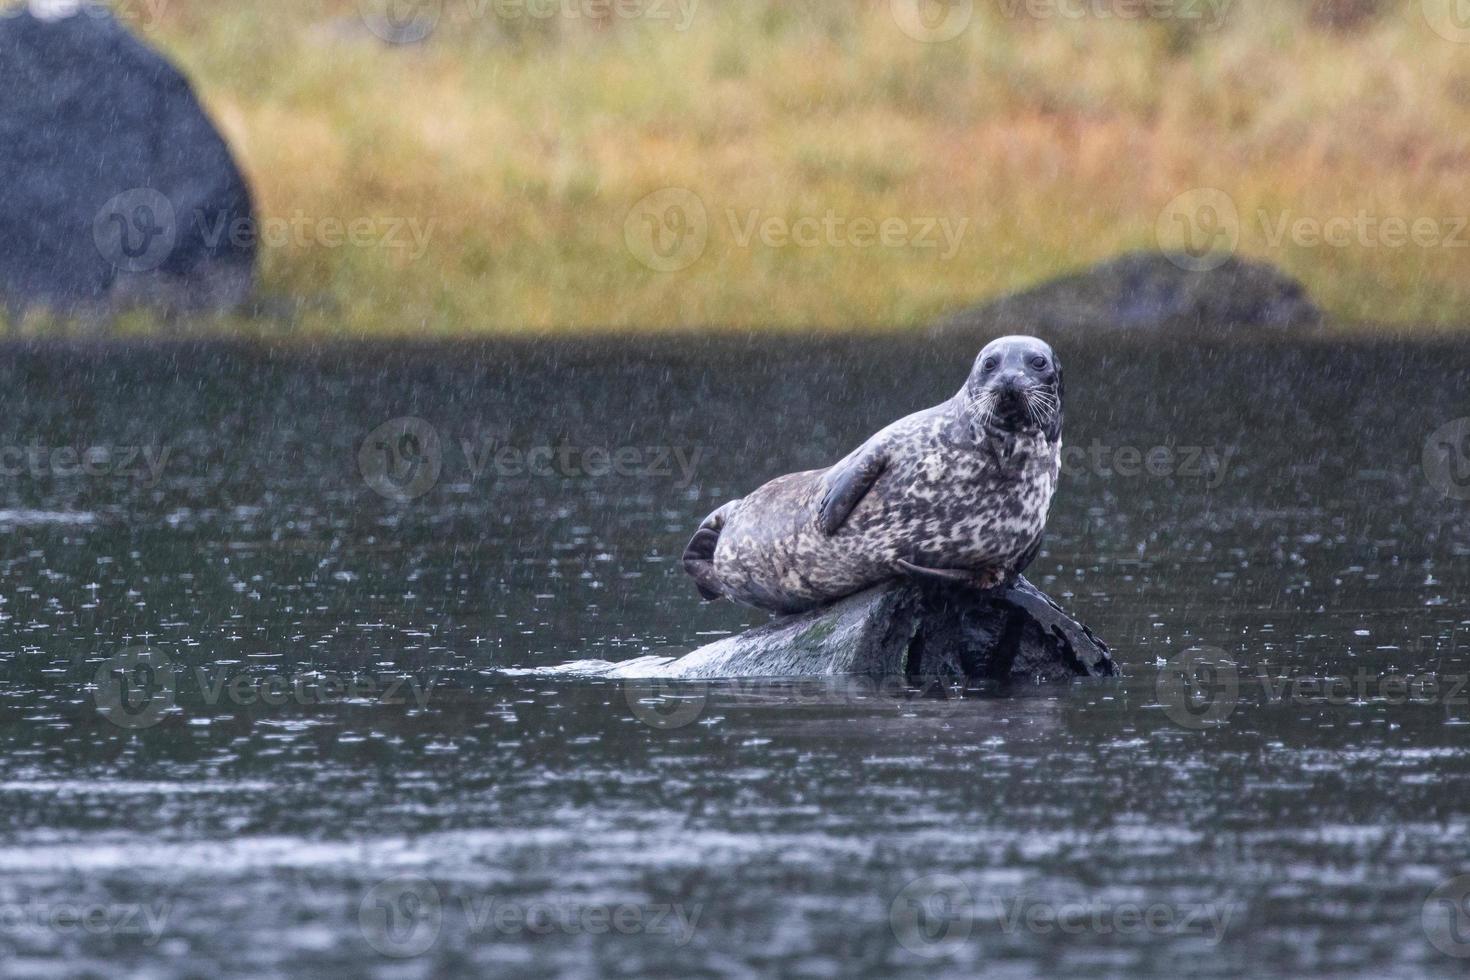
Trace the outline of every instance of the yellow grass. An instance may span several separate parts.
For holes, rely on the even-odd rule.
[[[1095,15],[1138,0],[1097,0],[1082,19],[1007,14],[1020,0],[977,0],[971,24],[952,41],[921,44],[901,30],[890,0],[696,0],[685,30],[679,0],[647,0],[670,17],[501,16],[538,0],[445,0],[438,29],[423,43],[390,47],[365,28],[358,3],[293,0],[163,0],[156,14],[135,0],[124,4],[141,33],[185,68],[237,150],[264,215],[308,228],[263,251],[264,291],[304,299],[292,331],[365,335],[706,327],[817,329],[913,327],[948,311],[1127,250],[1158,247],[1160,215],[1174,198],[1199,187],[1222,190],[1239,214],[1239,254],[1270,260],[1301,278],[1340,324],[1442,326],[1470,324],[1470,47],[1432,30],[1418,0],[1385,0],[1364,24],[1335,29],[1312,22],[1306,0],[1234,0],[1215,30],[1181,18],[1128,21]],[[634,205],[660,188],[684,188],[704,205],[706,245],[687,268],[661,272],[644,264],[653,227]],[[329,247],[320,240],[323,221],[374,218],[376,236],[412,219],[427,236],[421,252],[383,242]],[[751,218],[778,230],[804,219],[811,244],[742,236]],[[1383,241],[1384,220],[1420,221],[1423,242]],[[1298,219],[1338,223],[1339,245],[1289,230]],[[698,215],[656,210],[665,247]],[[596,10],[599,0],[543,0],[558,10]],[[964,229],[951,255],[937,223]],[[936,248],[914,242],[933,220]],[[1180,9],[1211,10],[1206,0],[1176,0]]]

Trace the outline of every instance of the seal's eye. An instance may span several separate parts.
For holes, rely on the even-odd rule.
[[[993,372],[996,369],[998,362],[996,358],[992,357],[986,359],[983,363],[982,368],[985,373]]]
[[[1041,355],[1037,355],[1032,358],[1030,363],[1032,367],[1039,371],[1047,369],[1048,361],[1046,357]]]

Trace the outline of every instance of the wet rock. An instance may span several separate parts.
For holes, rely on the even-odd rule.
[[[1040,333],[1070,330],[1153,330],[1212,331],[1227,328],[1287,329],[1317,327],[1323,317],[1301,284],[1268,264],[1232,257],[1213,269],[1194,272],[1184,257],[1142,252],[1126,254],[1080,272],[963,312],[940,322],[935,329],[944,333],[974,332],[978,337],[1006,333]]]
[[[1045,681],[1116,673],[1108,646],[1022,577],[1011,587],[993,595],[958,586],[895,582],[865,591],[821,610],[786,617],[709,645],[678,659],[647,657],[617,665],[606,676],[629,678],[666,677],[698,679],[855,674],[879,677],[944,678]]]
[[[77,11],[41,15],[13,8],[0,16],[0,236],[0,296],[11,315],[36,306],[71,315],[106,314],[128,307],[149,306],[168,313],[230,310],[245,301],[252,287],[255,253],[250,192],[225,143],[198,103],[185,77],[97,4],[83,4]]]

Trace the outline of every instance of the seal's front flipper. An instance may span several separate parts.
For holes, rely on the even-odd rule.
[[[955,569],[937,569],[920,566],[901,559],[895,563],[905,572],[916,577],[935,579],[948,582],[970,585],[982,590],[988,590],[1004,584],[1005,578],[1003,571],[996,569],[979,572]]]
[[[721,530],[724,526],[727,503],[704,520],[686,547],[682,560],[685,571],[694,579],[699,595],[707,601],[714,601],[724,597],[723,592],[719,589],[714,567],[714,558]]]
[[[837,464],[828,476],[828,491],[820,506],[817,521],[819,529],[827,536],[835,534],[886,469],[888,462],[887,455],[878,449],[864,452],[852,460]]]

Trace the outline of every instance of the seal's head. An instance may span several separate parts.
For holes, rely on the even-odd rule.
[[[992,341],[980,353],[961,395],[972,418],[980,429],[1010,433],[1040,432],[1055,442],[1061,434],[1063,386],[1061,365],[1050,346],[1038,338],[1027,336],[1007,336]]]

